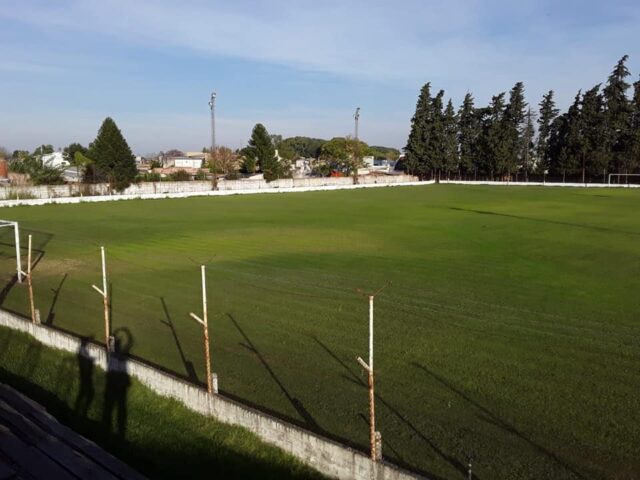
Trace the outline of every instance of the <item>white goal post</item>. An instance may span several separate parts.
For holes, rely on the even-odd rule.
[[[18,222],[5,220],[0,220],[0,228],[7,227],[13,227],[14,231],[15,241],[16,257],[16,261],[17,267],[16,267],[18,282],[22,284],[23,271],[21,265],[20,243],[20,239],[19,226]]]
[[[610,173],[608,176],[608,184],[611,184],[612,177],[618,177],[618,179],[621,177],[640,177],[640,174],[632,174],[614,173]],[[618,182],[619,184],[619,179]]]

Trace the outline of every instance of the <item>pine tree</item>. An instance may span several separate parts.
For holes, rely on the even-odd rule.
[[[544,175],[547,173],[554,175],[563,175],[563,183],[566,175],[564,167],[567,151],[568,117],[568,113],[564,113],[554,119],[550,126],[547,150],[548,154],[548,167],[541,165],[537,167],[538,172]]]
[[[524,128],[522,134],[522,149],[521,153],[522,163],[522,167],[525,174],[525,181],[528,181],[528,176],[533,167],[534,149],[534,136],[535,132],[534,123],[534,114],[529,107],[525,116]]]
[[[624,55],[618,62],[608,78],[607,84],[603,90],[604,110],[603,120],[605,124],[603,141],[610,169],[620,172],[624,170],[630,153],[630,146],[626,141],[629,137],[628,131],[631,112],[631,106],[626,94],[630,86],[625,80],[630,74],[625,64],[628,59],[628,55]]]
[[[279,178],[282,174],[279,162],[275,154],[275,148],[273,144],[272,139],[263,124],[258,123],[254,126],[249,144],[245,151],[245,155],[255,159],[258,168],[263,173],[264,177],[268,182]]]
[[[111,189],[121,191],[128,187],[137,175],[137,170],[134,156],[120,130],[112,119],[109,117],[104,120],[99,130],[96,138],[89,146],[88,156],[94,162],[85,170],[85,180],[90,181],[105,181],[109,183]]]
[[[522,159],[522,133],[525,117],[527,104],[524,95],[524,84],[521,82],[517,82],[510,92],[509,101],[504,111],[503,121],[505,132],[508,152],[503,167],[509,177],[517,168]]]
[[[565,117],[565,132],[563,136],[563,143],[560,147],[560,152],[559,165],[564,181],[567,173],[571,174],[581,169],[585,154],[586,145],[583,133],[581,110],[581,103],[582,93],[580,90],[575,97],[573,103],[569,108]]]
[[[427,118],[427,125],[425,143],[425,162],[423,167],[425,176],[430,170],[434,177],[440,178],[440,173],[444,166],[444,157],[446,148],[445,135],[445,125],[443,107],[444,90],[440,90],[437,95],[433,98],[431,103],[430,118]]]
[[[478,115],[474,107],[474,100],[471,94],[467,93],[464,98],[463,103],[458,112],[458,140],[460,152],[459,165],[460,173],[466,175],[475,170],[478,154],[478,139],[480,135],[480,124]]]
[[[633,84],[634,93],[631,105],[631,113],[629,122],[628,137],[627,143],[628,142],[630,154],[626,171],[631,172],[636,170],[640,164],[640,80],[639,80]]]
[[[480,112],[482,116],[482,131],[480,145],[482,152],[482,157],[479,170],[493,180],[496,173],[503,173],[507,171],[510,152],[510,140],[507,132],[504,127],[505,100],[504,102],[505,93],[503,92],[493,97],[490,106]]]
[[[459,167],[458,142],[457,136],[458,138],[457,116],[451,99],[449,99],[445,110],[443,119],[444,131],[444,151],[443,160],[444,170],[446,171],[447,179],[449,179],[449,174],[453,171],[457,171]]]
[[[416,110],[411,122],[411,129],[405,149],[406,161],[406,172],[412,175],[417,175],[423,178],[422,173],[423,169],[419,167],[425,163],[426,145],[425,146],[426,138],[427,119],[430,115],[431,104],[430,83],[426,83],[422,88],[416,106]]]
[[[598,177],[605,173],[608,163],[608,144],[602,140],[607,136],[607,127],[605,118],[607,114],[604,108],[604,100],[603,96],[600,92],[600,85],[597,85],[585,93],[582,99],[580,112],[581,122],[582,143],[583,145],[581,159],[582,181],[585,182],[587,173],[590,177]]]
[[[554,91],[550,90],[547,94],[543,95],[542,100],[539,105],[539,116],[537,121],[538,125],[538,135],[535,150],[537,158],[536,169],[539,173],[543,173],[550,168],[550,162],[551,158],[550,145],[551,130],[554,121],[558,115],[559,111],[555,106],[554,95]]]

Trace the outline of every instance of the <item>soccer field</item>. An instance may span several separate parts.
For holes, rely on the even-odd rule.
[[[366,358],[368,345],[368,303],[355,289],[374,290],[392,281],[375,303],[376,414],[385,458],[437,478],[465,478],[468,454],[473,456],[473,473],[480,479],[639,478],[640,467],[640,190],[432,185],[349,191],[132,201],[3,209],[2,218],[20,221],[24,246],[29,232],[43,255],[33,272],[36,302],[44,322],[103,341],[102,300],[90,286],[101,282],[99,246],[105,244],[112,295],[113,329],[128,327],[135,341],[131,352],[183,375],[205,381],[201,329],[188,315],[201,310],[199,264],[207,264],[209,315],[213,370],[218,373],[222,392],[316,431],[368,449],[368,411],[366,378],[354,357]],[[27,288],[9,283],[15,271],[12,232],[5,228],[1,238],[2,308],[28,314]]]

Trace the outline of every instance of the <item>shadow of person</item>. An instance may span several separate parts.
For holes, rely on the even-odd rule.
[[[114,352],[109,356],[106,377],[104,396],[103,424],[110,430],[113,428],[113,420],[115,415],[116,423],[115,432],[121,439],[125,437],[127,422],[127,395],[131,382],[127,370],[127,363],[128,355],[133,345],[133,340],[130,331],[126,328],[119,328],[113,332],[114,342]]]
[[[81,344],[77,354],[78,369],[79,375],[79,389],[75,403],[74,410],[80,417],[86,417],[95,395],[95,391],[93,379],[94,369],[94,360],[89,356],[88,345],[91,338],[83,337],[81,340]]]

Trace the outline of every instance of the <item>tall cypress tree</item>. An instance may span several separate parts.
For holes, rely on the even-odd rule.
[[[430,116],[427,120],[427,125],[425,142],[426,148],[425,163],[425,167],[430,170],[433,176],[440,179],[440,173],[444,167],[445,143],[445,128],[443,106],[444,90],[440,90],[431,102]]]
[[[629,118],[631,114],[631,106],[626,94],[630,85],[625,79],[631,74],[625,64],[628,59],[628,55],[624,55],[618,62],[608,78],[607,84],[603,90],[604,110],[603,119],[605,123],[604,136],[601,141],[605,147],[609,168],[618,172],[623,170],[630,153],[630,146],[626,141],[629,137]]]
[[[259,123],[253,127],[251,138],[248,144],[244,151],[247,156],[254,158],[259,169],[263,173],[265,180],[270,181],[279,178],[281,174],[279,162],[275,154],[275,148],[271,137],[263,124]]]
[[[443,144],[444,148],[443,157],[443,169],[445,170],[448,180],[449,178],[449,174],[458,170],[459,166],[458,145],[458,138],[457,116],[451,99],[449,99],[443,117]]]
[[[103,122],[94,141],[89,146],[88,156],[93,162],[85,173],[85,180],[90,181],[105,181],[109,183],[110,188],[121,191],[128,187],[137,175],[137,170],[134,156],[120,130],[111,118],[107,117]]]
[[[503,92],[498,95],[492,97],[491,105],[482,112],[482,123],[481,146],[482,150],[481,171],[486,175],[487,173],[492,181],[496,174],[505,173],[507,170],[510,152],[510,140],[507,130],[504,129],[505,93]]]
[[[583,134],[583,125],[582,127],[583,118],[581,114],[581,105],[582,93],[580,90],[575,97],[573,103],[569,108],[566,115],[566,123],[565,127],[566,131],[563,137],[564,142],[560,147],[560,160],[559,165],[563,178],[564,183],[566,175],[581,170],[586,148],[586,144]]]
[[[548,144],[548,173],[555,175],[562,175],[564,183],[566,173],[564,167],[566,163],[567,149],[568,123],[568,113],[564,113],[554,119],[550,126]],[[544,175],[547,171],[542,164],[537,170]]]
[[[559,112],[555,106],[554,95],[554,91],[550,90],[547,94],[543,95],[542,100],[539,105],[539,116],[537,121],[538,125],[538,135],[535,150],[537,158],[536,168],[539,173],[543,173],[550,168],[551,153],[550,150],[550,140],[552,127],[553,123]]]
[[[600,91],[600,85],[597,85],[585,93],[582,99],[580,112],[582,141],[583,147],[581,153],[581,159],[582,181],[584,182],[587,173],[590,177],[598,178],[605,173],[608,164],[608,144],[602,140],[607,136],[606,113],[604,106],[604,98]]]
[[[522,134],[522,153],[521,151],[522,166],[525,176],[525,181],[528,181],[528,176],[533,167],[534,149],[534,136],[535,132],[534,123],[534,114],[529,107],[525,116],[524,126]]]
[[[628,163],[626,167],[627,172],[632,172],[636,170],[640,164],[640,79],[633,84],[634,93],[631,105],[631,113],[629,123],[629,134],[628,143],[630,153]]]
[[[524,95],[524,84],[521,82],[517,82],[510,92],[509,101],[505,109],[503,120],[506,138],[508,152],[504,164],[504,168],[508,176],[515,171],[522,160],[522,135],[527,105]]]
[[[431,104],[430,83],[426,83],[421,89],[417,103],[416,110],[411,122],[411,129],[405,149],[405,171],[412,175],[417,175],[423,178],[424,169],[420,167],[425,163],[426,147],[426,138],[427,120],[430,115]]]
[[[459,165],[460,173],[467,175],[475,170],[478,154],[478,140],[480,133],[480,126],[479,117],[474,107],[474,100],[471,94],[467,93],[459,110],[458,115],[458,140],[460,152]]]

